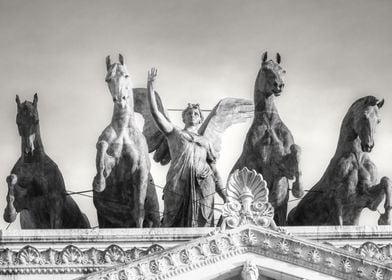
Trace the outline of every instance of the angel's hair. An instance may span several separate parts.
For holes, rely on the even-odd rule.
[[[182,114],[182,118],[183,122],[185,122],[185,118],[184,120],[185,115],[187,112],[188,111],[192,109],[196,109],[200,112],[199,113],[201,120],[202,123],[204,121],[204,117],[200,109],[200,108],[199,104],[194,104],[188,103],[188,106],[183,110]]]

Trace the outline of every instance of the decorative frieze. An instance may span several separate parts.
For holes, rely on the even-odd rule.
[[[125,264],[144,256],[163,250],[160,245],[155,244],[147,248],[135,248],[128,250],[124,250],[120,247],[116,245],[110,245],[104,250],[100,250],[95,248],[91,248],[83,251],[74,245],[68,245],[62,250],[54,250],[50,248],[44,251],[40,251],[33,247],[28,245],[18,251],[7,249],[0,250],[0,274],[17,274],[21,273],[25,274],[46,273],[84,273],[97,271],[119,264]]]
[[[378,245],[372,242],[366,242],[357,247],[349,245],[340,248],[329,244],[315,243],[311,241],[305,241],[284,233],[255,227],[248,227],[224,232],[213,231],[205,237],[192,241],[176,248],[183,248],[177,251],[171,249],[164,251],[163,247],[157,244],[149,247],[144,247],[125,249],[118,245],[113,244],[103,249],[98,249],[93,247],[81,249],[77,246],[70,244],[61,249],[43,248],[38,249],[34,246],[28,245],[18,250],[8,248],[0,249],[0,274],[52,274],[73,273],[77,274],[95,272],[110,268],[114,265],[127,265],[133,262],[138,262],[156,252],[161,252],[156,258],[147,263],[138,265],[138,268],[124,269],[121,277],[115,273],[114,279],[122,279],[131,273],[138,275],[164,275],[173,273],[179,268],[198,266],[239,254],[243,254],[250,251],[255,251],[259,254],[280,259],[301,265],[319,267],[321,271],[335,271],[336,273],[361,279],[389,279],[384,275],[390,275],[390,269],[384,269],[392,264],[392,244],[384,245]]]

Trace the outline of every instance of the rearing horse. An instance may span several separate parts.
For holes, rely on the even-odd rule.
[[[375,211],[385,196],[384,212],[377,223],[391,225],[392,181],[384,176],[377,185],[377,169],[375,165],[370,159],[368,154],[374,146],[374,136],[376,126],[379,122],[379,109],[383,106],[384,100],[380,101],[373,96],[367,96],[359,99],[350,107],[341,125],[340,134],[336,151],[321,179],[290,213],[288,217],[288,225],[357,225],[363,208],[368,208]]]
[[[94,179],[93,184],[94,195],[93,196],[94,204],[97,210],[99,226],[103,228],[124,227],[158,227],[160,222],[157,195],[150,173],[150,163],[146,139],[136,125],[134,113],[134,100],[132,84],[125,66],[123,56],[119,54],[119,63],[111,64],[109,55],[106,59],[107,72],[106,79],[114,104],[114,109],[111,123],[104,130],[98,140],[96,162],[97,174]]]
[[[267,60],[267,51],[262,55],[262,63],[255,82],[254,95],[255,113],[253,122],[247,134],[242,153],[233,168],[232,171],[246,167],[251,170],[253,169],[262,174],[267,183],[269,190],[269,200],[275,210],[274,219],[277,225],[282,226],[286,224],[287,205],[289,196],[289,179],[296,179],[292,188],[292,192],[295,197],[300,197],[304,194],[300,179],[301,173],[299,165],[300,155],[300,147],[295,144],[291,133],[281,119],[274,103],[275,96],[280,96],[284,86],[283,76],[285,72],[280,65],[281,60],[281,56],[277,53],[276,62],[272,60]]]
[[[81,211],[73,199],[67,195],[62,174],[54,161],[45,153],[40,134],[39,119],[37,107],[38,99],[38,95],[35,93],[33,102],[26,101],[21,103],[18,96],[16,96],[17,108],[17,115],[16,120],[22,144],[21,156],[13,168],[10,175],[7,178],[8,189],[7,200],[7,206],[4,212],[4,217],[5,221],[10,223],[15,221],[17,212],[21,212],[20,219],[21,229],[52,229],[75,228],[89,228],[90,225],[87,218]]]

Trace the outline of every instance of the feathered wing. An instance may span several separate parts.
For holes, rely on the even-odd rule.
[[[146,138],[148,146],[149,153],[155,152],[153,159],[163,165],[169,164],[170,160],[170,155],[167,141],[163,133],[159,129],[154,120],[150,110],[148,98],[148,93],[146,88],[133,88],[134,104],[134,111],[141,114],[144,119],[143,133]],[[169,120],[169,117],[157,92],[155,92],[155,95],[159,111]]]
[[[199,134],[205,136],[213,146],[214,150],[219,154],[221,150],[221,138],[224,131],[230,126],[234,124],[243,122],[250,118],[254,117],[254,106],[252,101],[247,99],[233,98],[224,98],[218,102],[218,103],[210,113],[204,122],[199,129]]]

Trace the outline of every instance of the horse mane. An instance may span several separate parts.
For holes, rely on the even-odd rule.
[[[346,115],[346,117],[349,116],[353,116],[357,113],[363,111],[364,107],[369,106],[376,106],[379,100],[374,96],[369,96],[371,95],[360,98],[353,103],[350,107]]]
[[[350,109],[356,107],[361,103],[363,103],[367,105],[375,106],[377,104],[378,100],[375,96],[370,96],[370,95],[361,98],[357,100],[351,105]]]

